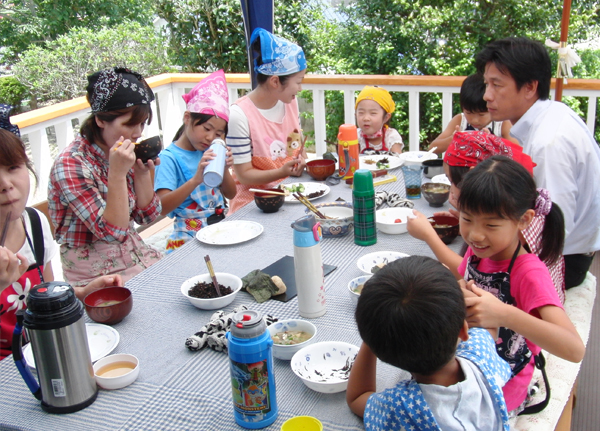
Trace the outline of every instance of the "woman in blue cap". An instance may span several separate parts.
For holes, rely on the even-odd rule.
[[[289,176],[300,176],[304,170],[305,164],[297,101],[295,97],[301,90],[301,83],[306,72],[306,61],[302,48],[261,28],[256,28],[251,36],[250,43],[255,54],[254,69],[257,74],[258,85],[252,92],[236,101],[231,107],[228,127],[227,144],[233,151],[234,163],[233,169],[237,187],[237,194],[230,202],[229,215],[253,200],[253,195],[248,188],[272,188]]]

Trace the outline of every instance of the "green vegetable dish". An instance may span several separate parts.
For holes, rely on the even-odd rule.
[[[274,344],[283,345],[293,345],[301,343],[306,341],[310,339],[312,335],[304,331],[286,331],[284,332],[279,332],[272,336]]]
[[[298,184],[290,186],[291,187],[285,187],[285,189],[291,193],[297,193],[297,192],[301,193],[305,191],[305,188],[303,184],[302,183],[298,183]]]

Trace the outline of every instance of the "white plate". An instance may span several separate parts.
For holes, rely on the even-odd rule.
[[[449,185],[451,185],[451,183],[447,176],[445,174],[442,174],[432,177],[431,182],[437,183],[441,183]]]
[[[86,330],[92,363],[97,361],[112,352],[119,342],[120,338],[118,331],[110,326],[96,323],[86,323]],[[35,361],[33,356],[33,352],[31,346],[31,342],[23,348],[23,355],[27,364],[30,368],[35,369]]]
[[[399,167],[403,164],[403,160],[399,157],[387,155],[361,155],[359,158],[359,169],[375,170],[384,169],[390,170],[395,169]],[[389,162],[389,168],[378,168],[376,163],[382,159],[384,159],[387,158]],[[372,160],[376,162],[371,164],[365,162],[368,160]]]
[[[310,201],[318,199],[326,195],[330,192],[330,188],[326,185],[321,183],[315,182],[304,182],[300,183],[296,183],[282,184],[283,187],[289,187],[296,186],[303,183],[305,189],[302,193],[302,195],[306,196],[311,193],[323,191],[322,195],[307,199]],[[285,202],[300,203],[293,195],[285,196]]]
[[[372,274],[371,269],[376,265],[382,263],[388,263],[396,260],[402,258],[410,256],[404,253],[391,251],[381,251],[367,254],[358,259],[357,264],[358,268],[366,274]]]
[[[217,245],[230,245],[248,241],[260,235],[263,231],[263,226],[256,222],[239,220],[237,221],[223,221],[209,226],[200,230],[196,234],[196,238],[203,243]]]
[[[404,163],[422,163],[423,161],[437,159],[438,155],[434,153],[430,153],[425,151],[410,151],[402,153],[398,156]]]

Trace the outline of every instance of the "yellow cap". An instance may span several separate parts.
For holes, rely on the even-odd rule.
[[[390,114],[395,111],[395,104],[389,92],[383,88],[375,86],[365,86],[363,90],[359,94],[355,106],[355,110],[361,100],[372,100],[378,103],[384,110],[386,112]]]

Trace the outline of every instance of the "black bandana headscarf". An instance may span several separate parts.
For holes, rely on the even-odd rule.
[[[141,75],[126,68],[118,68],[113,68],[100,71],[88,76],[87,99],[92,109],[93,114],[101,112],[109,112],[118,110],[141,104],[149,105],[154,99],[154,94],[144,79]]]
[[[10,114],[13,108],[13,105],[4,104],[0,104],[0,128],[4,129],[14,134],[20,138],[20,134],[19,127],[10,123]]]

